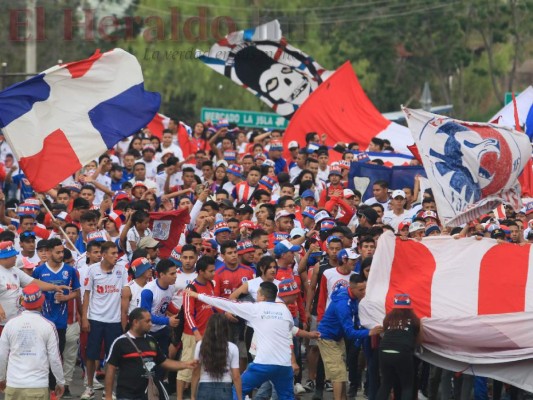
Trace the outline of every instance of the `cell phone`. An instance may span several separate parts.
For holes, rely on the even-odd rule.
[[[205,189],[205,185],[203,184],[198,184],[195,189],[195,193],[198,195],[204,191]]]

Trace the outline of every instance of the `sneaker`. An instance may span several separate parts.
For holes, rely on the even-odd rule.
[[[323,391],[321,390],[315,390],[313,395],[312,400],[322,400],[323,396]]]
[[[357,387],[354,385],[350,385],[347,393],[347,397],[351,399],[354,399],[356,397],[357,391]]]
[[[304,387],[303,387],[301,383],[296,383],[294,386],[294,394],[299,395],[305,393],[306,393],[306,391]]]
[[[303,385],[304,389],[308,392],[313,392],[315,389],[315,382],[312,380],[307,380],[305,384]]]
[[[324,390],[328,392],[332,392],[333,390],[333,386],[331,382],[327,381],[326,381],[324,385]]]
[[[63,396],[60,398],[65,399],[73,399],[74,397],[71,393],[69,389],[69,386],[65,386],[65,388]]]
[[[86,387],[84,392],[83,393],[80,397],[80,400],[93,400],[95,396],[95,392],[92,388]]]
[[[102,390],[106,387],[96,379],[94,379],[93,382],[93,389],[96,390]]]
[[[115,394],[113,391],[112,395],[112,399],[115,400],[117,399]],[[106,398],[105,397],[105,389],[102,393],[102,399]]]

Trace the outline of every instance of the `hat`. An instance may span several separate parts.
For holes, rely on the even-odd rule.
[[[346,198],[350,198],[355,196],[355,193],[350,189],[344,189],[343,192],[343,197]]]
[[[125,216],[124,215],[121,211],[117,210],[112,212],[111,211],[108,215],[108,217],[115,225],[117,230],[119,230],[125,220]]]
[[[346,259],[356,260],[361,256],[353,250],[348,248],[349,249],[344,249],[340,250],[337,254],[337,259],[341,264]]]
[[[237,155],[236,151],[224,151],[223,155],[224,159],[224,160],[235,161],[237,157]]]
[[[407,294],[396,294],[394,298],[393,308],[401,309],[402,308],[407,309],[412,308],[410,296]]]
[[[337,175],[342,177],[342,175],[341,168],[338,166],[331,166],[329,172],[328,176],[333,175]]]
[[[215,165],[216,169],[217,168],[221,166],[224,166],[226,169],[228,166],[228,162],[225,160],[218,160]]]
[[[278,256],[279,256],[288,252],[296,252],[300,251],[301,247],[302,246],[296,245],[294,245],[287,240],[285,239],[276,244],[274,248],[274,254]]]
[[[263,163],[263,166],[270,166],[275,167],[275,163],[274,161],[270,159],[266,159]]]
[[[307,198],[312,197],[314,199],[315,195],[314,197],[314,192],[312,190],[308,189],[306,190],[302,193],[301,198]]]
[[[320,229],[322,231],[330,230],[334,228],[336,225],[337,224],[333,221],[331,220],[328,220],[321,222]]]
[[[345,169],[349,170],[351,166],[351,162],[346,160],[341,160],[340,159],[339,164],[340,169]]]
[[[283,232],[273,232],[273,242],[274,246],[280,242],[284,240],[288,240],[290,238],[290,234]]]
[[[118,203],[121,200],[125,200],[129,201],[130,199],[130,197],[128,193],[124,191],[119,191],[113,196],[112,200],[115,207],[117,202]]]
[[[302,213],[303,216],[306,217],[310,218],[314,220],[315,216],[317,212],[317,208],[311,206],[307,206]]]
[[[502,229],[498,228],[499,229],[494,229],[491,234],[491,238],[496,239],[504,239],[506,238],[506,234],[505,233]]]
[[[264,176],[260,179],[259,184],[264,186],[271,191],[276,183],[276,181],[272,178],[268,176]]]
[[[237,244],[237,251],[238,255],[246,254],[246,253],[250,252],[254,252],[255,250],[253,243],[249,240],[245,240],[243,241],[239,241]]]
[[[182,265],[181,260],[181,254],[182,246],[177,245],[179,246],[177,246],[172,249],[169,259],[178,267],[181,268]]]
[[[314,222],[317,223],[318,223],[326,219],[332,219],[332,218],[328,212],[324,210],[321,210],[316,213],[314,217]]]
[[[63,211],[59,213],[56,217],[56,219],[63,221],[66,221],[67,216],[68,216],[67,212]]]
[[[286,279],[283,279],[278,285],[278,295],[279,297],[283,297],[301,293],[300,292],[300,291],[297,284],[294,279],[290,278]]]
[[[144,182],[140,181],[136,181],[133,185],[132,188],[133,189],[137,187],[145,187],[143,188],[148,189],[146,185],[145,186]]]
[[[402,230],[406,227],[409,227],[411,224],[411,222],[407,220],[403,221],[398,225],[398,232]]]
[[[138,244],[138,247],[142,249],[151,248],[156,248],[160,245],[159,241],[155,240],[152,236],[145,236],[140,239],[140,240]]]
[[[292,239],[297,236],[301,236],[299,237],[305,236],[306,233],[304,229],[300,228],[293,228],[290,233],[290,238]]]
[[[45,249],[46,249],[48,244],[48,240],[43,239],[39,241],[36,246],[36,250]]]
[[[295,149],[299,148],[299,145],[297,141],[290,141],[288,145],[288,149],[291,150],[297,148]]]
[[[237,213],[242,214],[253,214],[254,211],[252,207],[249,205],[242,203],[237,209]]]
[[[31,262],[27,257],[22,256],[21,258],[17,259],[17,261],[15,267],[19,268],[20,269],[30,269],[32,270],[39,264]]]
[[[40,206],[26,201],[18,206],[17,209],[17,214],[20,216],[30,215],[35,217],[40,210]]]
[[[258,160],[262,159],[264,161],[267,159],[265,155],[262,153],[257,154],[254,158],[254,160]]]
[[[243,168],[241,165],[235,164],[230,164],[226,171],[228,173],[230,173],[237,177],[242,178]]]
[[[30,284],[23,289],[22,294],[22,301],[21,303],[23,307],[29,310],[33,310],[38,308],[42,306],[45,300],[45,298],[42,293],[41,289],[35,284]]]
[[[249,229],[256,229],[256,226],[252,221],[248,220],[244,220],[239,223],[239,228],[244,228],[242,227]]]
[[[313,143],[309,143],[306,149],[306,152],[309,154],[311,154],[319,150],[320,146],[317,144]]]
[[[19,239],[22,243],[23,242],[29,239],[30,240],[35,240],[36,238],[36,234],[32,231],[24,231],[19,235]]]
[[[202,242],[202,246],[206,247],[210,247],[215,250],[218,250],[218,246],[217,242],[213,239],[204,239]]]
[[[397,197],[402,197],[404,200],[406,197],[406,193],[402,190],[398,189],[400,190],[394,190],[392,193],[392,197],[393,199]]]
[[[147,258],[143,257],[135,259],[132,263],[131,262],[130,268],[133,272],[135,278],[139,278],[141,276],[147,271],[153,268],[152,267],[152,266]]]
[[[6,242],[0,242],[0,259],[5,259],[9,258],[14,257],[20,253],[14,248],[13,242],[9,241],[4,241]]]
[[[342,239],[340,237],[335,235],[330,235],[332,236],[329,236],[326,240],[327,245],[329,245],[331,241],[335,239],[340,240]]]
[[[231,230],[226,222],[222,220],[215,222],[214,230],[214,234],[216,235],[223,232],[228,231],[226,232],[231,232]]]
[[[142,150],[143,154],[146,151],[151,151],[155,153],[155,149],[153,145],[148,144],[144,146]]]
[[[282,142],[278,140],[275,140],[270,143],[270,150],[273,151],[283,151],[283,144]]]
[[[491,233],[495,230],[500,228],[498,224],[494,223],[490,224],[487,224],[485,228],[486,231],[490,233]]]
[[[428,218],[432,218],[436,220],[438,220],[438,216],[437,216],[436,212],[429,210],[422,213],[422,218],[424,219]]]
[[[280,210],[276,213],[275,217],[275,221],[278,221],[280,218],[285,217],[289,217],[293,219],[295,218],[295,214],[291,213],[286,210]]]
[[[72,191],[79,193],[81,191],[81,187],[82,187],[81,183],[77,182],[72,182],[72,183],[65,186],[64,187],[69,190]]]
[[[223,199],[219,205],[221,207],[225,207],[227,209],[233,209],[235,208],[233,203],[228,199]]]
[[[107,241],[107,239],[105,235],[102,231],[97,231],[87,234],[87,242],[95,241],[99,242],[103,242]]]
[[[359,212],[359,215],[362,216],[366,217],[372,225],[376,223],[378,218],[378,214],[374,209],[370,207],[367,207],[365,208]]]
[[[525,209],[525,214],[528,215],[533,212],[533,202],[530,202],[526,204]]]
[[[409,227],[409,233],[413,233],[419,230],[425,230],[425,224],[419,221],[414,221]]]
[[[432,232],[438,231],[440,234],[441,230],[440,227],[436,224],[431,224],[427,226],[426,225],[425,236],[429,236]]]

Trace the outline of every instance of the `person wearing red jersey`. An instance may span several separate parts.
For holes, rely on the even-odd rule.
[[[237,202],[242,203],[250,204],[253,206],[255,206],[253,199],[254,192],[258,189],[258,185],[261,177],[261,171],[259,167],[253,166],[248,173],[246,180],[237,184],[233,190],[232,195],[233,199],[237,200]]]
[[[317,320],[319,323],[331,300],[331,295],[337,290],[342,287],[348,287],[349,283],[350,275],[354,274],[355,261],[361,256],[351,249],[342,249],[337,253],[338,267],[328,269],[323,272],[320,282],[320,289],[317,307]]]
[[[209,319],[215,311],[213,307],[208,305],[193,297],[189,296],[183,295],[183,309],[184,323],[182,339],[183,349],[180,360],[185,361],[193,360],[196,343],[202,339]],[[214,287],[212,281],[215,274],[215,258],[208,256],[202,256],[196,263],[196,267],[197,277],[188,287],[198,293],[205,294],[210,296],[214,296]],[[189,386],[192,378],[192,372],[185,370],[179,372],[177,376],[177,399],[182,400],[185,386]]]
[[[237,243],[233,241],[226,241],[221,244],[220,250],[224,264],[216,270],[214,279],[215,285],[215,296],[220,297],[227,298],[244,283],[254,278],[255,274],[252,268],[238,263]],[[244,335],[240,335],[244,329],[244,324],[239,322],[239,320],[230,314],[226,313],[230,323],[230,340],[238,346],[241,363],[241,370],[245,370],[247,359],[247,350],[245,347],[244,340],[240,339]]]
[[[342,177],[342,173],[340,168],[332,166],[330,169],[328,178],[329,182],[327,189],[322,192],[318,203],[319,207],[324,207],[327,201],[331,200],[331,197],[335,196],[339,197],[343,195],[344,188],[345,188],[341,181]]]

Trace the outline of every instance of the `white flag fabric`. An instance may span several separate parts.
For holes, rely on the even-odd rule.
[[[457,226],[469,222],[487,212],[494,209],[504,202],[510,204],[516,209],[521,208],[521,193],[518,178],[531,155],[531,147],[528,136],[509,127],[486,123],[466,122],[418,110],[403,108],[407,121],[419,152],[431,186],[441,220],[447,226]]]

